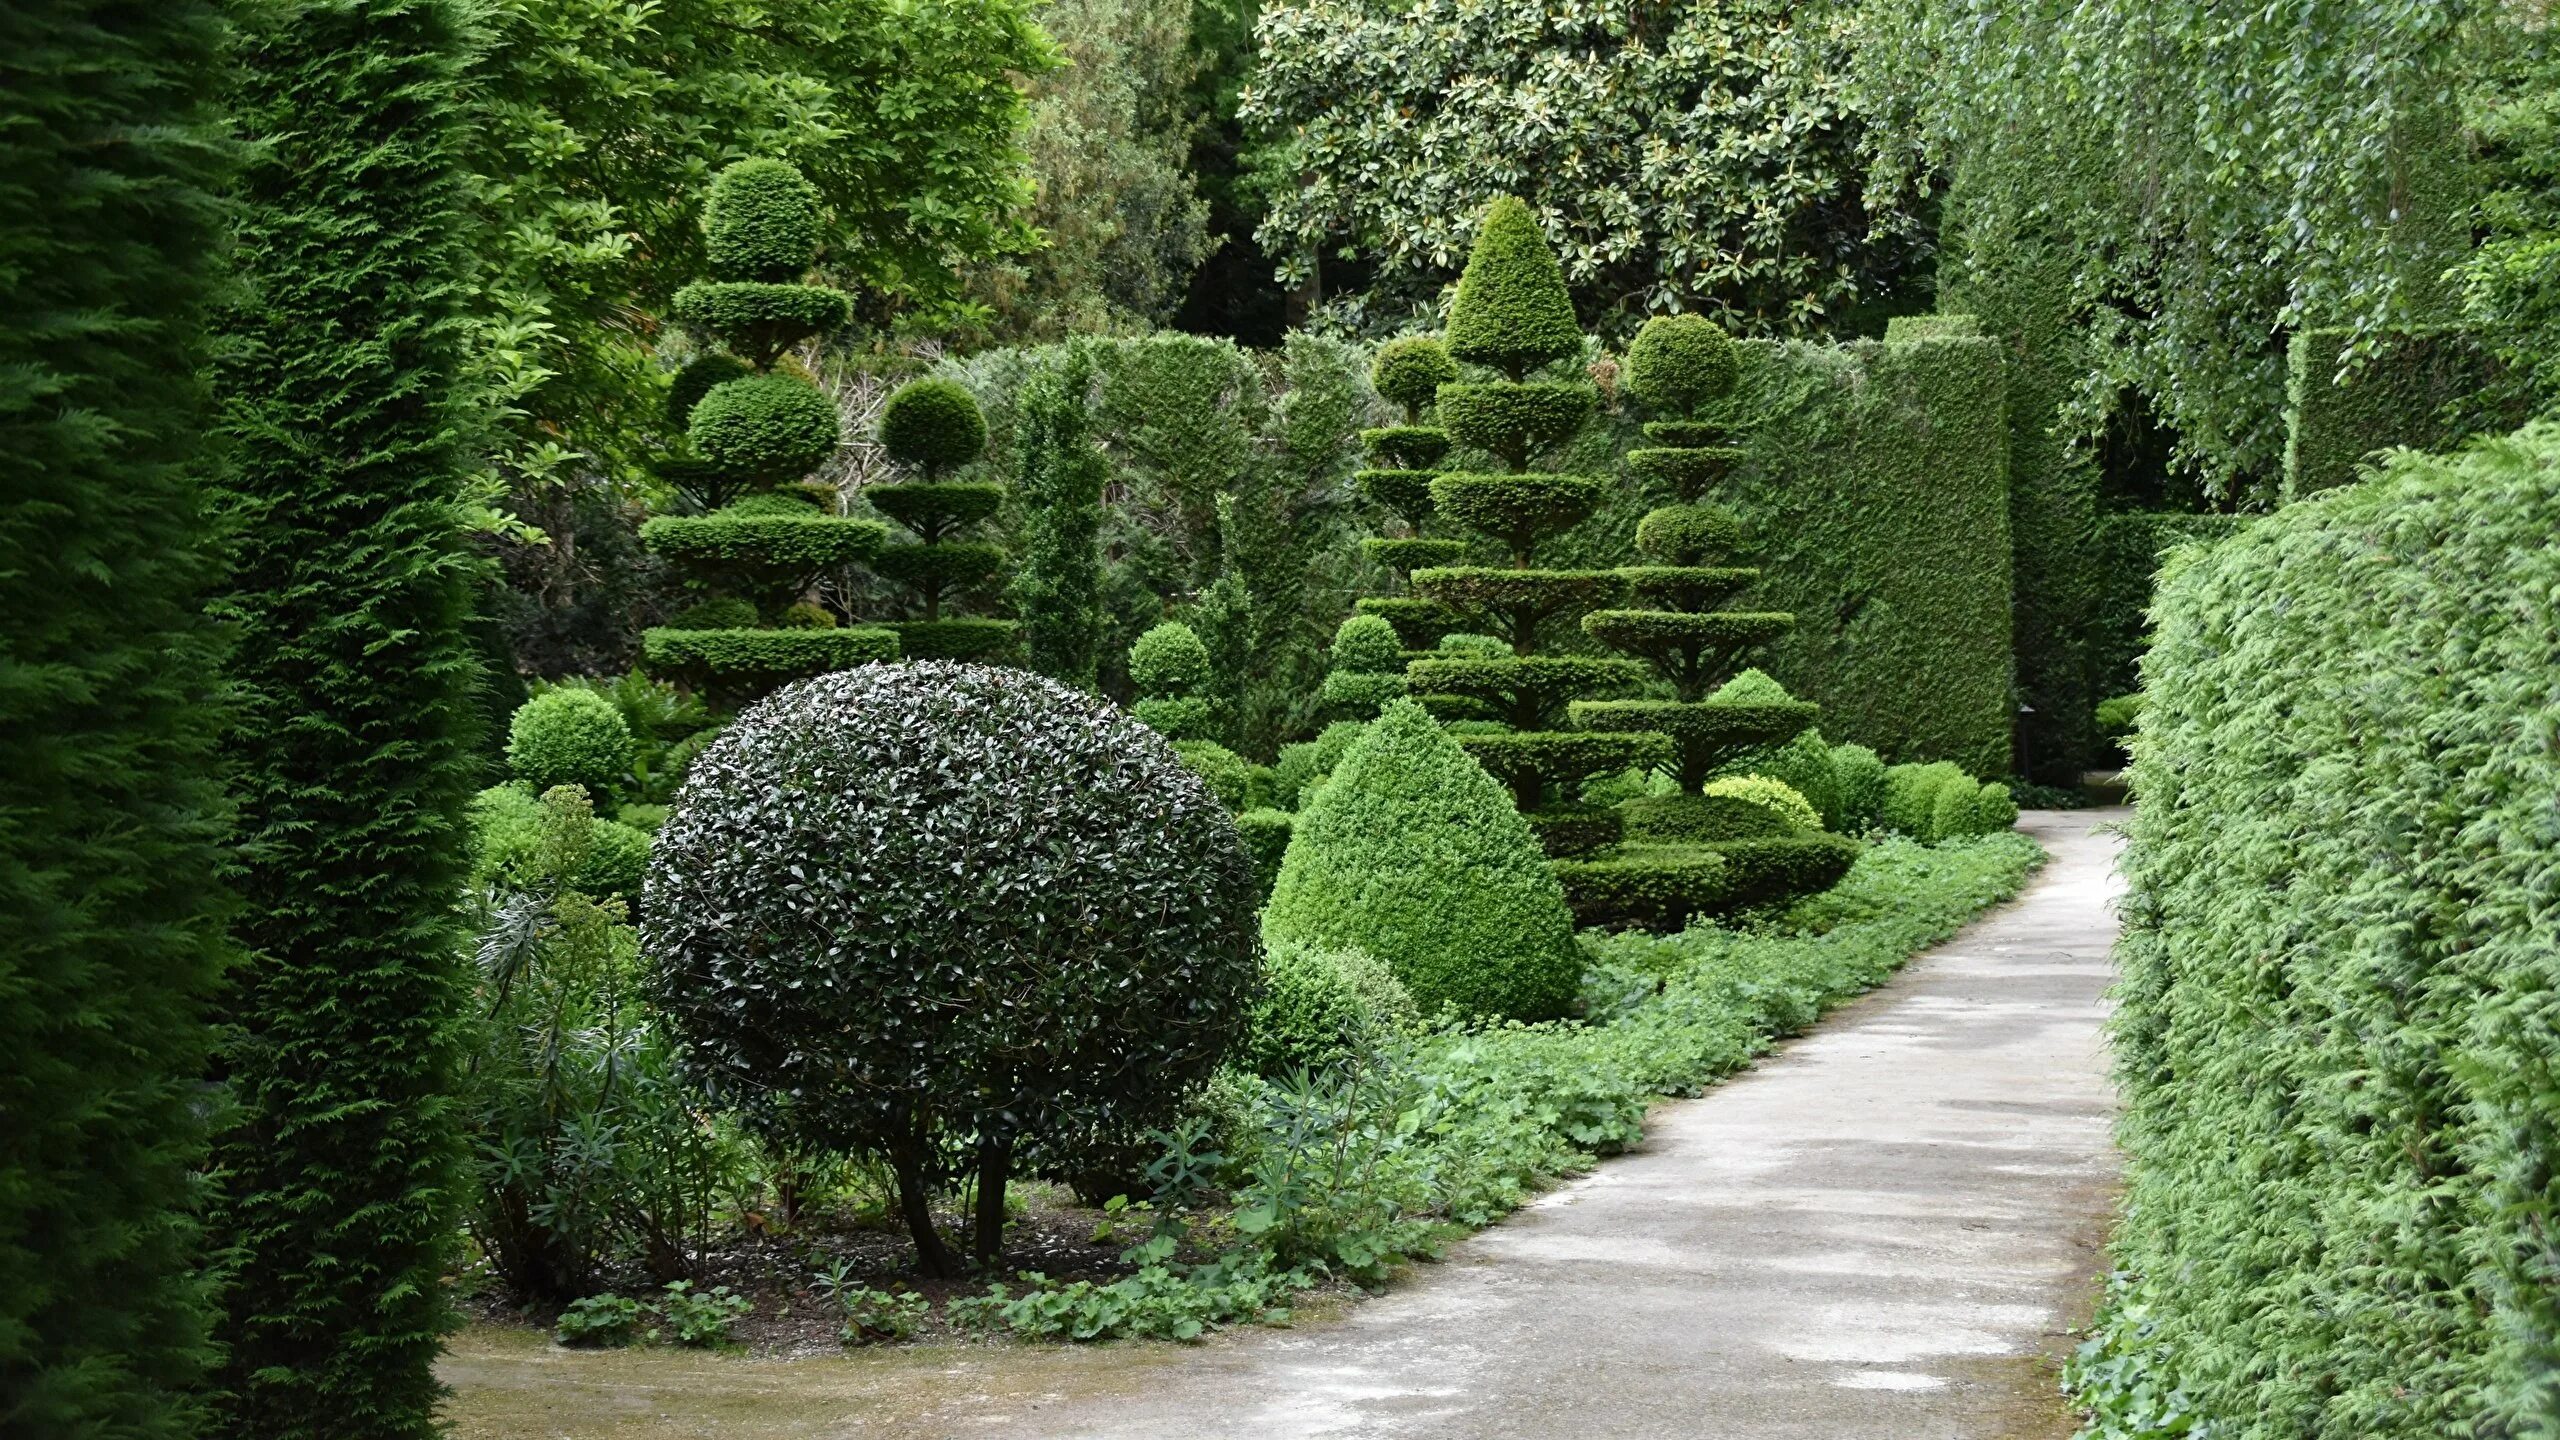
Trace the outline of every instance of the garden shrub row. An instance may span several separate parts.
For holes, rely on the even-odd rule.
[[[2560,1181],[2560,694],[2560,429],[2543,424],[2451,457],[2396,456],[2376,480],[2295,503],[2208,549],[2174,557],[2163,583],[2135,757],[2117,1044],[2125,1093],[2129,1204],[2113,1250],[2125,1281],[2076,1374],[2104,1434],[2379,1440],[2546,1433],[2560,1336]]]

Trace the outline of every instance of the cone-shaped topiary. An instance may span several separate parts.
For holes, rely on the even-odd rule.
[[[1583,337],[1559,263],[1525,202],[1505,195],[1488,206],[1453,299],[1447,333],[1448,352],[1455,360],[1497,368],[1516,382],[1528,369],[1581,353]]]
[[[878,522],[835,515],[792,484],[834,456],[842,441],[837,407],[802,372],[773,367],[788,347],[846,322],[850,302],[834,289],[795,283],[814,263],[823,221],[818,193],[794,167],[773,160],[746,160],[715,176],[704,209],[705,238],[716,280],[685,287],[672,306],[677,318],[717,348],[687,363],[670,387],[670,416],[684,426],[690,452],[658,462],[659,475],[705,514],[654,517],[642,527],[643,544],[683,569],[703,598],[689,613],[707,619],[718,601],[745,601],[758,615],[748,626],[659,627],[643,636],[644,666],[707,691],[721,705],[737,704],[784,680],[900,655],[899,636],[882,628],[831,628],[810,623],[808,591],[825,574],[874,557],[889,533]]]
[[[886,548],[871,561],[874,571],[913,590],[922,616],[883,624],[899,636],[903,654],[916,659],[988,660],[1012,649],[1017,634],[1015,622],[982,617],[946,618],[943,613],[946,594],[991,583],[1004,574],[1009,556],[994,543],[957,538],[1000,511],[1005,491],[999,483],[952,483],[939,477],[980,457],[988,437],[985,419],[973,395],[953,381],[931,377],[909,383],[891,396],[878,421],[877,437],[893,461],[921,473],[922,480],[869,487],[862,495],[871,505],[914,534],[916,543]]]
[[[1364,951],[1385,963],[1426,1015],[1451,1006],[1463,1014],[1537,1020],[1562,1015],[1577,992],[1581,962],[1563,894],[1527,824],[1494,782],[1418,704],[1399,699],[1355,741],[1298,817],[1262,924],[1266,944]]]

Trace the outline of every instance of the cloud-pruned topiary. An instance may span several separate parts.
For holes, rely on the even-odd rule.
[[[1370,383],[1380,397],[1403,408],[1408,424],[1418,424],[1424,411],[1433,404],[1440,386],[1460,379],[1459,372],[1445,345],[1436,336],[1420,335],[1400,338],[1381,345],[1372,359]]]
[[[1499,369],[1516,382],[1531,368],[1582,353],[1583,337],[1558,260],[1525,202],[1507,194],[1494,200],[1485,213],[1451,305],[1446,341],[1448,353],[1457,360]]]
[[[709,462],[752,483],[769,484],[798,477],[829,459],[842,441],[836,406],[814,387],[793,375],[754,375],[716,385],[693,407],[687,431],[697,452]]]
[[[1061,1166],[1167,1123],[1235,1041],[1256,986],[1253,873],[1231,818],[1164,742],[1108,703],[1029,672],[941,661],[830,674],[784,688],[751,707],[695,760],[655,842],[641,936],[655,991],[689,1070],[763,1129],[818,1150],[867,1150],[888,1160],[924,1267],[940,1275],[958,1269],[929,1214],[935,1190],[965,1172],[977,1175],[976,1254],[992,1262],[1001,1238],[1005,1178],[1028,1151]]]
[[[538,793],[562,784],[578,784],[600,799],[610,794],[630,772],[636,741],[623,714],[611,701],[589,689],[564,687],[548,690],[521,705],[511,719],[506,755],[511,773]]]
[[[924,478],[871,487],[862,492],[868,503],[912,533],[916,542],[885,549],[870,562],[874,572],[913,591],[917,613],[884,626],[898,634],[907,657],[973,660],[997,658],[1014,648],[1016,622],[979,616],[944,618],[945,598],[985,586],[1005,575],[1010,556],[998,543],[963,538],[1001,510],[1006,488],[998,483],[953,483],[940,478],[982,454],[988,433],[984,416],[971,392],[950,379],[928,378],[909,383],[891,396],[877,425],[877,436],[894,461]]]
[[[705,249],[715,273],[728,280],[778,283],[796,280],[814,263],[821,235],[823,202],[819,190],[792,165],[777,160],[758,158],[740,161],[724,169],[712,182],[704,208]]]
[[[1277,1078],[1297,1070],[1316,1072],[1335,1067],[1372,1049],[1418,1017],[1411,994],[1383,963],[1362,950],[1329,950],[1290,941],[1268,947],[1263,959],[1263,989],[1250,1014],[1242,1060],[1262,1075]]]
[[[1385,962],[1426,1014],[1449,1006],[1464,1014],[1534,1020],[1560,1016],[1576,996],[1581,963],[1564,897],[1533,835],[1503,790],[1412,700],[1397,700],[1353,744],[1300,814],[1264,919],[1266,943],[1362,950]]]
[[[1151,627],[1132,644],[1128,658],[1129,675],[1138,695],[1131,712],[1141,721],[1174,740],[1212,740],[1219,734],[1219,715],[1210,694],[1211,662],[1206,645],[1188,624],[1168,620]]]
[[[950,379],[931,377],[910,382],[893,393],[882,409],[877,428],[878,439],[893,461],[924,472],[928,479],[939,478],[943,473],[976,460],[984,451],[988,433],[984,414],[970,392]]]
[[[1739,369],[1735,346],[1723,329],[1701,315],[1654,316],[1643,325],[1628,350],[1626,380],[1629,390],[1648,405],[1685,416],[1731,392]]]

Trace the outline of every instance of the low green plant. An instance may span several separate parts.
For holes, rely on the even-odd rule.
[[[1223,806],[1231,812],[1243,811],[1250,798],[1252,767],[1242,756],[1211,740],[1176,740],[1172,747],[1185,766],[1202,779]]]
[[[930,1313],[930,1299],[913,1291],[888,1292],[853,1282],[851,1262],[841,1261],[815,1276],[815,1288],[839,1307],[845,1317],[839,1339],[848,1346],[910,1339]]]
[[[696,1348],[716,1348],[729,1345],[735,1321],[752,1312],[752,1303],[725,1284],[698,1292],[690,1281],[680,1280],[668,1283],[654,1305],[664,1330],[654,1327],[645,1334],[652,1341],[663,1335],[678,1345]]]
[[[1710,781],[1702,790],[1704,796],[1730,798],[1757,806],[1791,828],[1803,830],[1824,829],[1822,817],[1805,796],[1783,781],[1760,775],[1746,775]]]
[[[1361,951],[1329,951],[1291,942],[1269,946],[1263,960],[1263,992],[1251,1010],[1242,1058],[1246,1065],[1268,1076],[1294,1069],[1318,1070],[1334,1067],[1377,1047],[1417,1020],[1418,1012],[1408,991],[1381,962]]]
[[[640,1300],[608,1292],[583,1297],[565,1308],[555,1324],[555,1339],[564,1346],[622,1346],[639,1339],[645,1310]]]
[[[1846,834],[1860,834],[1879,824],[1886,794],[1885,764],[1871,748],[1855,744],[1834,745],[1831,755],[1839,815],[1832,828]]]

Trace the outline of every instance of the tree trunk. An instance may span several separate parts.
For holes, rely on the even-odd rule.
[[[898,1157],[891,1161],[898,1185],[900,1208],[917,1248],[919,1269],[927,1275],[938,1278],[951,1278],[960,1275],[960,1267],[935,1228],[930,1207],[930,1192],[924,1178],[922,1165],[907,1157]]]
[[[994,1268],[1001,1254],[1010,1153],[1009,1143],[1001,1140],[986,1140],[980,1146],[975,1218],[974,1251],[977,1264],[982,1271]]]

